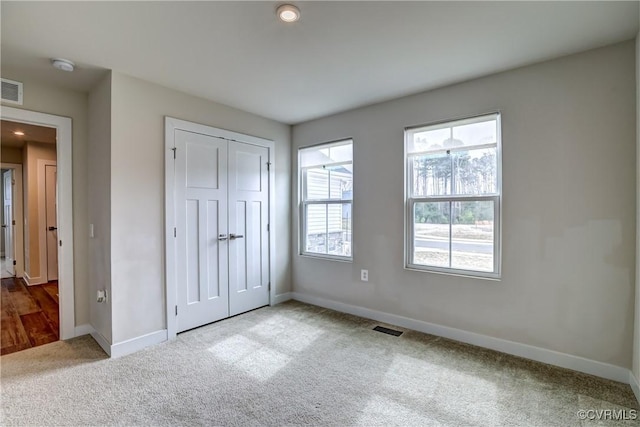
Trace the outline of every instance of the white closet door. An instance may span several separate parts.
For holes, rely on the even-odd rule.
[[[234,315],[267,305],[269,301],[269,258],[268,205],[269,199],[268,148],[230,141],[229,146],[229,253],[229,299],[230,315]]]
[[[229,316],[228,265],[227,214],[227,141],[222,139],[200,134],[177,130],[175,136],[176,155],[175,164],[176,235],[177,285],[177,331],[179,332],[203,325]]]

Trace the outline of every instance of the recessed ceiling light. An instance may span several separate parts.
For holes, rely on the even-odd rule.
[[[59,58],[52,58],[51,61],[53,67],[60,70],[70,72],[74,71],[75,64],[71,61],[65,59]]]
[[[300,10],[296,6],[288,4],[284,4],[277,8],[277,14],[280,20],[284,22],[290,23],[299,20],[300,16]]]
[[[14,135],[20,136],[24,136],[25,135],[24,132],[20,131],[14,131],[14,133],[13,131]]]

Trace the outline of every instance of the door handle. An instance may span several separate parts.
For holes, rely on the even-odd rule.
[[[229,240],[233,240],[241,238],[245,237],[242,235],[237,235],[232,233],[229,238],[231,239]]]
[[[220,234],[218,238],[219,241],[224,241],[228,239],[227,235],[225,234]]]
[[[57,230],[57,227],[50,226],[49,228],[48,226],[48,230],[50,231],[54,231]]]
[[[5,228],[8,226],[5,224],[4,224],[0,227]]]

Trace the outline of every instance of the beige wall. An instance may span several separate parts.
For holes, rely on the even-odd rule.
[[[40,215],[44,214],[45,207],[40,205],[40,193],[45,190],[39,187],[38,176],[42,173],[39,169],[39,160],[51,160],[56,161],[56,148],[55,144],[47,144],[32,142],[27,142],[24,147],[24,171],[23,175],[24,183],[24,210],[26,218],[26,225],[24,231],[25,238],[24,243],[25,257],[24,261],[25,269],[25,273],[30,280],[30,284],[34,282],[41,283],[46,280],[46,267],[41,265],[40,253],[41,249],[40,243]]]
[[[354,263],[335,262],[298,256],[298,214],[294,208],[292,279],[294,291],[381,311],[630,368],[632,362],[635,232],[635,45],[631,41],[340,114],[293,126],[293,150],[302,146],[349,137],[354,138]],[[503,151],[503,174],[502,281],[493,281],[404,270],[403,255],[403,132],[405,127],[494,111],[502,111]],[[298,183],[294,173],[292,197],[297,206]],[[360,282],[360,269],[369,269],[369,282]],[[293,156],[293,170],[297,169],[297,156]]]
[[[6,147],[2,146],[0,154],[0,160],[4,163],[23,164],[23,150],[19,148],[11,147]]]
[[[107,303],[98,303],[96,299],[97,291],[103,289],[107,291],[107,296],[111,295],[111,210],[110,206],[111,152],[111,73],[107,74],[90,92],[88,105],[89,113],[88,166],[88,213],[89,223],[94,225],[94,237],[89,239],[89,290],[90,322],[94,329],[110,343],[112,339],[112,309],[111,298],[107,298]]]
[[[111,193],[111,272],[113,315],[113,344],[166,328],[165,314],[164,245],[164,115],[261,137],[275,141],[276,219],[275,229],[276,247],[276,268],[272,282],[279,294],[290,290],[289,266],[290,216],[290,127],[267,119],[114,72],[112,76]]]
[[[76,326],[89,323],[88,288],[88,262],[87,255],[88,251],[87,214],[87,150],[87,140],[88,130],[87,107],[88,103],[87,94],[60,88],[51,85],[28,77],[20,70],[3,66],[1,72],[3,78],[24,82],[24,102],[22,106],[17,106],[13,104],[2,104],[8,106],[72,118],[73,136],[73,189],[74,255],[75,303],[75,318]]]

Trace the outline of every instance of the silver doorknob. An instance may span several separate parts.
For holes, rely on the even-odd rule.
[[[241,238],[245,237],[242,235],[237,235],[232,233],[229,238],[231,239],[229,240],[233,240]]]
[[[228,239],[227,235],[225,234],[220,234],[218,238],[219,241],[224,241]]]

